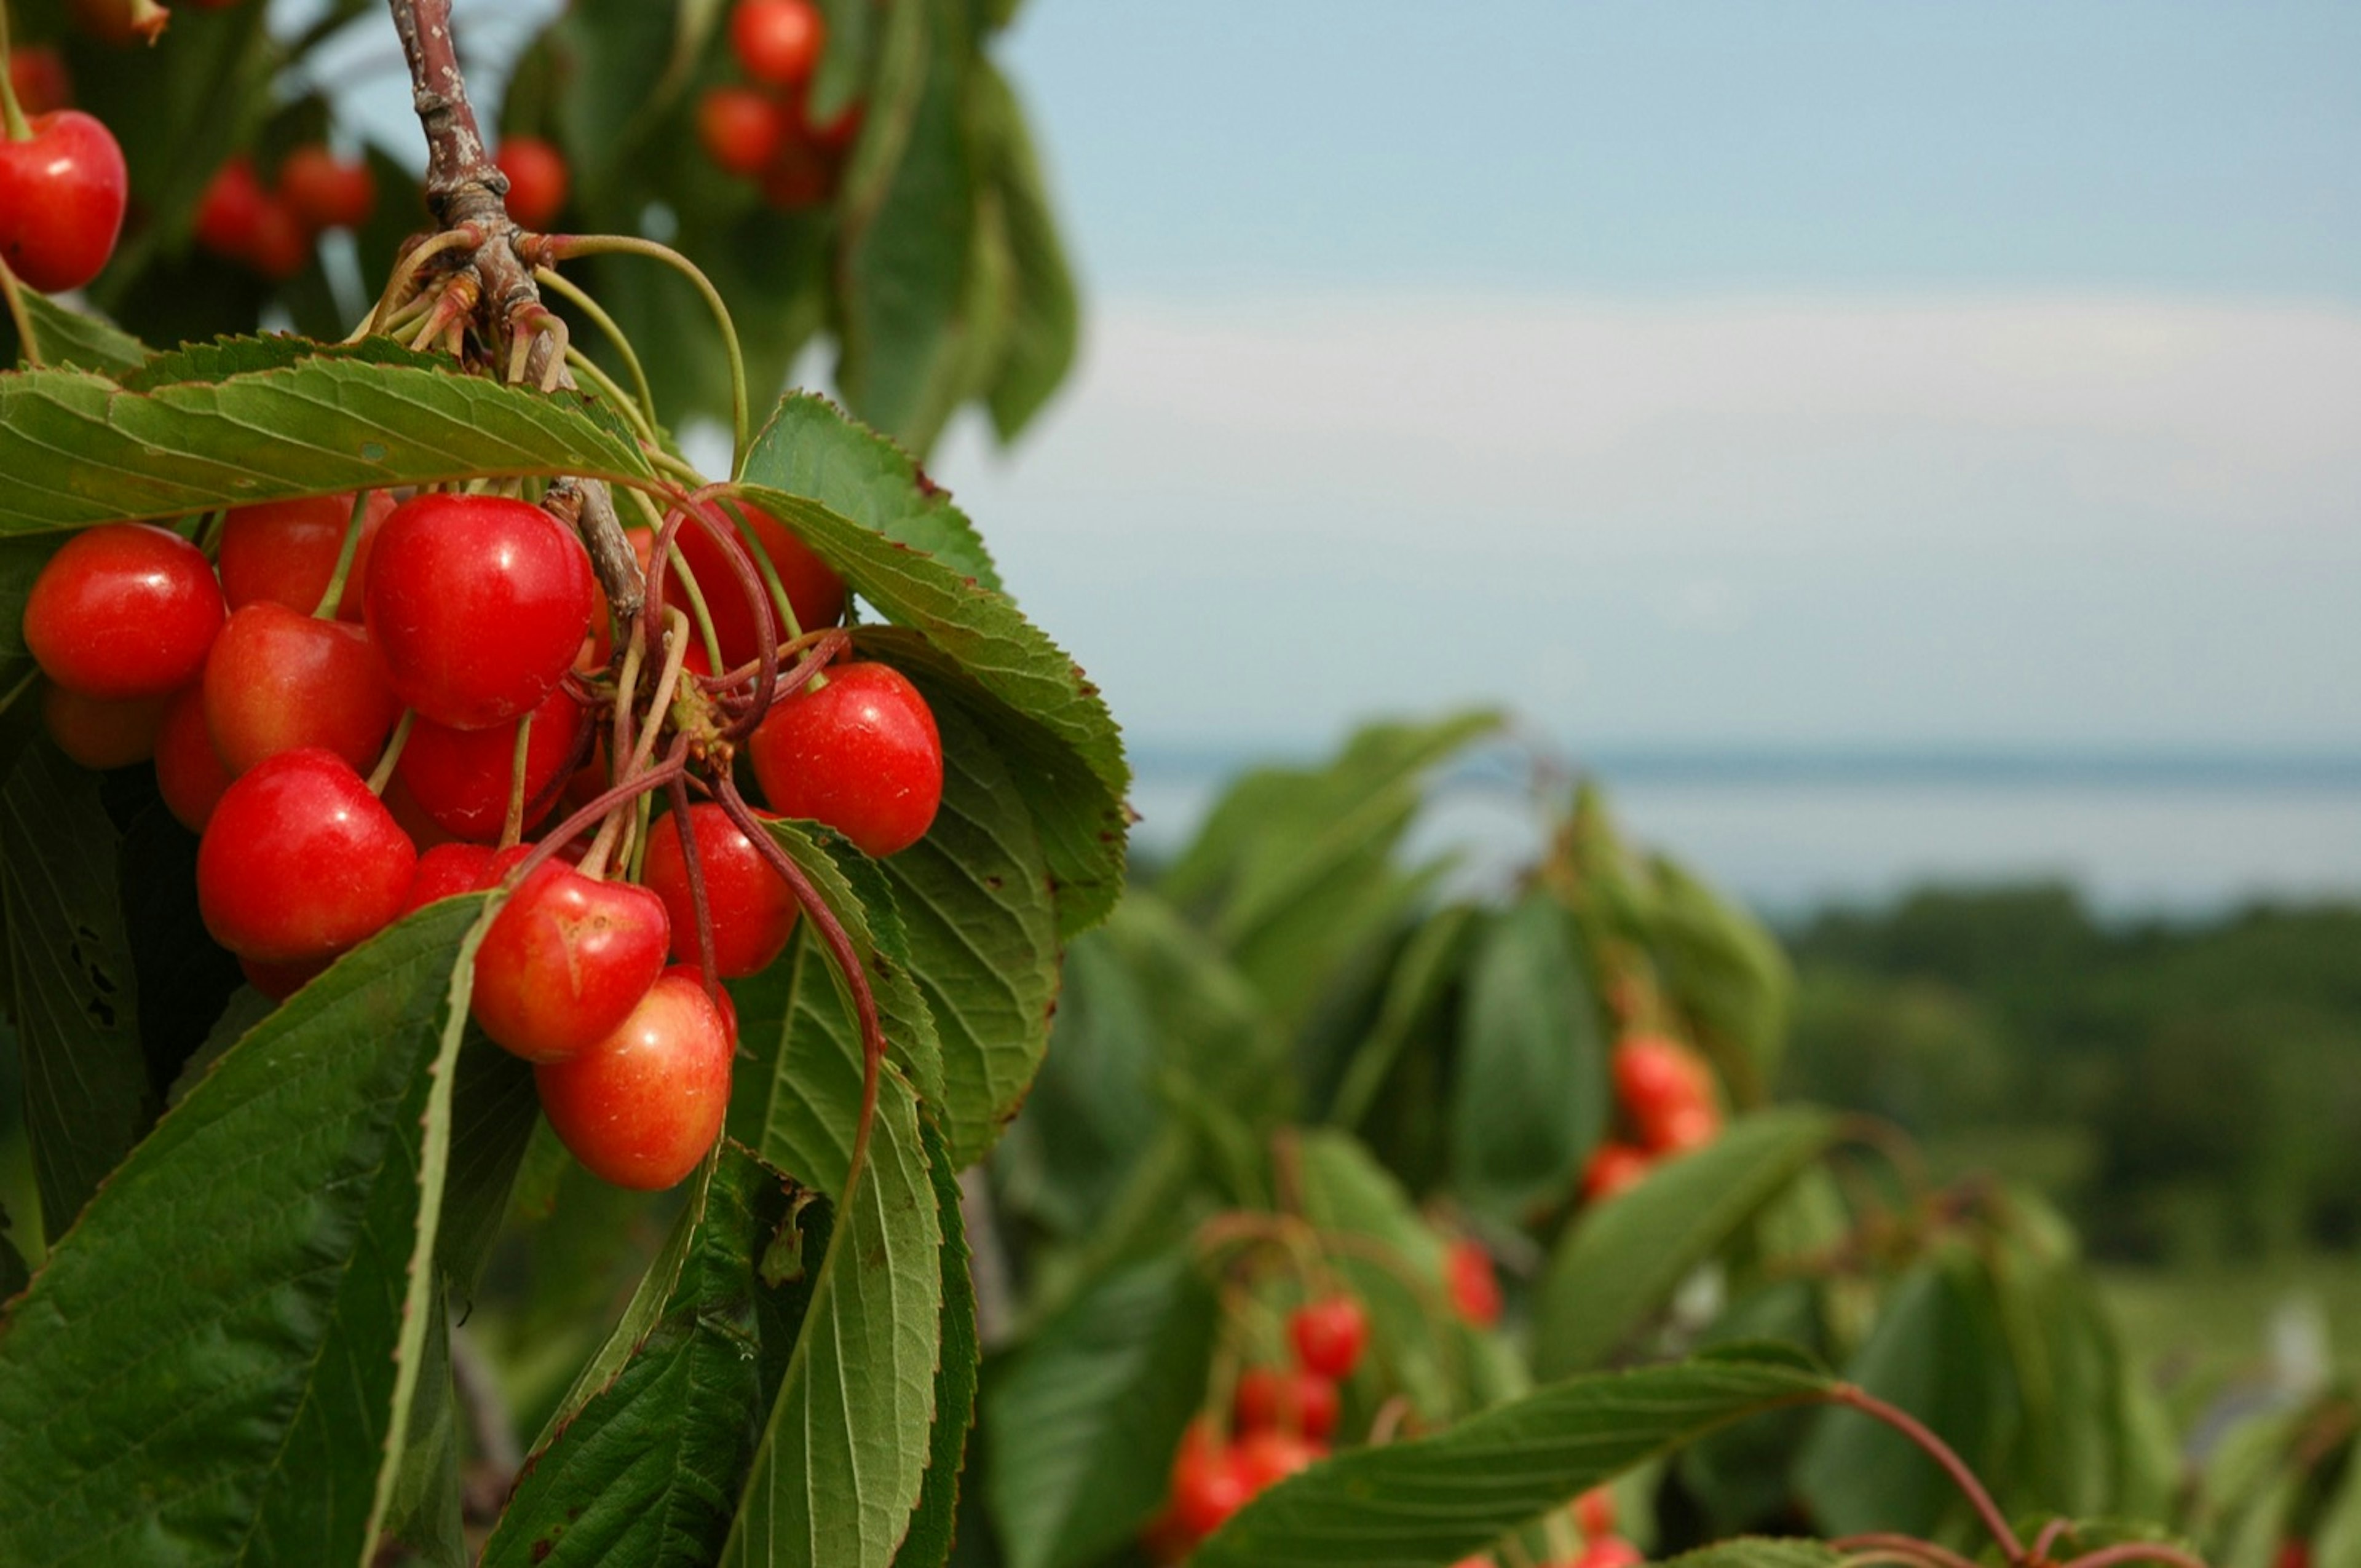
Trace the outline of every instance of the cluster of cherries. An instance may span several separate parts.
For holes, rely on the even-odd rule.
[[[355,945],[428,902],[506,883],[511,890],[476,956],[472,1014],[490,1039],[533,1063],[551,1125],[588,1168],[620,1186],[662,1189],[687,1175],[719,1135],[727,1102],[736,1025],[721,980],[756,973],[782,951],[800,909],[784,854],[737,792],[729,763],[742,749],[772,812],[829,825],[873,856],[899,852],[926,833],[940,798],[943,757],[931,711],[908,680],[884,664],[841,660],[844,586],[775,519],[746,507],[742,535],[719,520],[678,533],[659,622],[679,631],[702,577],[718,675],[702,635],[610,660],[613,633],[583,544],[554,511],[511,497],[428,491],[398,503],[380,492],[233,509],[205,550],[168,528],[124,522],[79,532],[46,565],[27,599],[23,635],[45,675],[44,719],[63,751],[85,765],[111,769],[151,758],[165,805],[201,838],[195,876],[203,921],[260,991],[283,1000]],[[757,583],[748,537],[773,563],[800,635],[782,641],[766,605],[732,601],[730,582]],[[726,733],[731,716],[745,720],[742,748],[711,745],[703,779],[679,760]],[[659,782],[675,803],[632,849]],[[536,844],[522,838],[565,805],[569,813]],[[670,772],[649,766],[659,739],[669,741]],[[608,873],[637,859],[639,881]],[[653,562],[653,534],[633,542]]]
[[[863,117],[857,103],[823,124],[809,119],[806,91],[825,43],[825,21],[810,0],[739,0],[730,18],[730,48],[748,82],[712,87],[698,101],[697,122],[699,138],[712,162],[728,173],[757,181],[770,204],[789,211],[824,203],[833,190],[840,160],[857,136]]]
[[[1353,1374],[1367,1339],[1367,1320],[1358,1301],[1340,1293],[1310,1301],[1292,1311],[1286,1325],[1293,1359],[1288,1366],[1250,1366],[1237,1379],[1228,1433],[1212,1416],[1201,1416],[1187,1428],[1172,1464],[1167,1508],[1148,1530],[1148,1543],[1159,1555],[1178,1559],[1208,1536],[1255,1496],[1325,1455],[1341,1411],[1340,1381]]]
[[[283,280],[301,271],[312,255],[316,236],[332,229],[356,229],[367,222],[377,205],[377,181],[365,158],[339,159],[324,145],[308,144],[293,150],[280,162],[273,187],[265,187],[248,156],[239,153],[217,170],[200,200],[193,217],[193,237],[203,249],[244,265],[269,280]]]
[[[0,259],[25,283],[45,294],[80,288],[97,276],[114,254],[128,203],[128,171],[119,143],[101,120],[63,104],[71,94],[62,63],[52,51],[27,49],[9,56],[6,91],[13,112],[0,129]]]
[[[1613,1052],[1611,1069],[1624,1132],[1596,1148],[1582,1179],[1584,1198],[1597,1203],[1638,1183],[1658,1161],[1701,1148],[1719,1136],[1723,1124],[1710,1068],[1692,1049],[1660,1034],[1632,1034],[1620,1042]]]
[[[1584,1544],[1575,1555],[1546,1563],[1545,1568],[1641,1568],[1645,1556],[1629,1541],[1616,1533],[1617,1515],[1614,1495],[1603,1486],[1580,1493],[1568,1510]],[[1494,1558],[1485,1553],[1461,1560],[1454,1568],[1495,1568]]]

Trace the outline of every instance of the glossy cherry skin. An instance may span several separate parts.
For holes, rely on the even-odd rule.
[[[400,915],[418,859],[414,846],[350,765],[330,751],[307,749],[279,753],[232,783],[214,809],[198,850],[197,881],[201,917],[216,940],[242,957],[269,964],[300,963],[329,958],[373,934]]]
[[[1611,1067],[1618,1096],[1632,1119],[1642,1124],[1676,1107],[1697,1102],[1706,1091],[1700,1065],[1680,1044],[1658,1036],[1633,1035],[1620,1041],[1613,1052]]]
[[[1715,1142],[1722,1129],[1719,1109],[1706,1100],[1673,1107],[1644,1124],[1642,1131],[1651,1151],[1659,1156],[1669,1157],[1695,1151]]]
[[[14,47],[7,60],[11,83],[23,113],[31,117],[69,107],[72,97],[71,78],[62,55],[55,49],[42,44]]]
[[[770,163],[795,127],[788,109],[770,94],[742,86],[719,86],[708,90],[699,101],[697,120],[700,142],[714,163],[727,172],[747,178],[757,174]]]
[[[808,79],[825,45],[825,25],[817,8],[807,0],[740,0],[730,18],[730,42],[741,67],[753,79],[776,86],[796,86]]]
[[[489,1036],[514,1054],[537,1063],[565,1059],[610,1036],[631,1014],[665,968],[669,929],[663,904],[647,889],[628,883],[598,881],[554,861],[537,869],[515,890],[488,932],[477,958],[472,1012]]]
[[[1587,1539],[1607,1535],[1614,1530],[1617,1520],[1617,1509],[1613,1491],[1603,1486],[1590,1488],[1578,1495],[1573,1505],[1573,1513],[1577,1527]]]
[[[717,983],[710,989],[709,995],[721,1014],[727,1037],[734,1052],[739,1037],[739,1024],[733,998],[726,986]],[[681,978],[706,990],[703,976],[694,964],[675,963],[668,966],[664,972],[667,976]]]
[[[270,280],[284,281],[302,271],[313,256],[313,234],[289,204],[276,195],[266,196],[242,253],[254,270]]]
[[[698,802],[688,811],[712,921],[717,978],[729,979],[753,975],[768,966],[785,947],[798,915],[798,905],[788,884],[718,805]],[[667,814],[651,828],[642,872],[645,884],[664,901],[671,924],[674,955],[686,964],[699,962],[698,940],[677,815]]]
[[[185,688],[171,698],[155,743],[154,764],[159,792],[169,810],[184,827],[201,834],[232,778],[214,749],[206,718],[202,683]]]
[[[721,1132],[729,1097],[733,1049],[720,1012],[694,981],[675,974],[660,976],[627,1020],[606,1037],[564,1061],[537,1065],[534,1074],[544,1110],[560,1140],[589,1171],[612,1184],[637,1190],[657,1190],[675,1186],[696,1168]]]
[[[1447,1288],[1455,1310],[1463,1319],[1479,1327],[1489,1327],[1499,1322],[1502,1309],[1501,1291],[1489,1253],[1478,1243],[1466,1237],[1450,1242],[1444,1255],[1444,1271]]]
[[[269,197],[246,154],[238,154],[224,164],[214,174],[202,194],[192,216],[192,234],[199,246],[219,256],[242,259],[248,252]]]
[[[1367,1317],[1357,1301],[1347,1296],[1334,1296],[1310,1302],[1297,1309],[1288,1320],[1289,1335],[1300,1364],[1306,1369],[1338,1380],[1350,1375],[1360,1357],[1367,1333]]]
[[[563,154],[551,143],[540,137],[518,137],[502,141],[495,155],[495,162],[511,181],[505,203],[510,215],[522,228],[544,231],[564,210],[570,188],[570,172]]]
[[[46,293],[79,288],[97,276],[113,254],[127,203],[127,170],[119,145],[100,120],[80,111],[68,109],[30,117],[31,138],[19,142],[0,137],[0,258],[31,288]]]
[[[739,578],[718,544],[701,525],[691,520],[675,535],[680,554],[697,579],[727,666],[734,670],[760,657],[760,623]],[[742,508],[753,539],[774,565],[801,629],[807,632],[835,624],[843,613],[846,595],[843,582],[807,546],[772,515],[751,506]],[[665,601],[686,609],[689,601],[675,573],[666,573]],[[785,628],[775,628],[784,639]]]
[[[1260,1366],[1246,1368],[1239,1376],[1235,1396],[1235,1422],[1240,1431],[1278,1430],[1294,1432],[1314,1442],[1325,1441],[1334,1431],[1340,1415],[1340,1392],[1334,1380],[1303,1369]]]
[[[203,553],[175,533],[150,525],[124,523],[86,530],[69,541],[44,567],[27,598],[24,619],[24,640],[50,679],[87,696],[115,699],[167,695],[195,680],[225,616],[221,590]]]
[[[313,144],[296,148],[280,165],[278,178],[280,197],[300,221],[311,229],[356,228],[367,222],[374,208],[377,195],[375,177],[366,159],[339,159],[323,145]]]
[[[490,846],[472,843],[448,843],[435,846],[420,855],[402,910],[404,916],[443,898],[483,891],[497,880],[496,852]]]
[[[206,718],[215,751],[234,777],[272,755],[306,746],[332,751],[357,770],[372,765],[400,714],[400,705],[362,629],[346,622],[320,620],[266,599],[232,613],[207,659],[203,682]]]
[[[1653,1162],[1648,1151],[1627,1144],[1610,1142],[1600,1145],[1591,1156],[1583,1176],[1582,1190],[1586,1201],[1592,1202],[1605,1201],[1635,1185],[1645,1177]]]
[[[1600,1536],[1591,1541],[1573,1561],[1571,1568],[1642,1568],[1647,1559],[1631,1541],[1611,1534]]]
[[[753,769],[772,807],[783,816],[816,820],[835,828],[873,857],[889,856],[917,842],[932,824],[942,791],[942,750],[933,715],[913,685],[888,665],[854,662],[830,667],[825,685],[793,694],[775,703],[747,744]]]
[[[165,696],[114,700],[90,697],[51,683],[42,693],[43,726],[69,758],[85,768],[100,771],[130,765],[151,758],[172,697]]]
[[[1187,1428],[1174,1459],[1170,1488],[1172,1520],[1191,1541],[1209,1536],[1250,1499],[1252,1490],[1227,1446],[1221,1442],[1202,1417]]]
[[[412,800],[441,829],[459,839],[487,840],[499,837],[504,826],[513,781],[516,721],[479,729],[456,729],[422,718],[415,722],[396,769]],[[555,802],[560,773],[571,757],[585,719],[584,710],[562,686],[552,691],[533,712],[525,762],[523,827],[530,828],[545,817]]]
[[[423,717],[456,729],[480,729],[505,722],[538,707],[570,667],[587,634],[592,605],[592,578],[587,554],[578,540],[539,508],[507,498],[431,493],[398,506],[378,532],[364,599],[366,620],[399,696]]]
[[[1274,1429],[1266,1429],[1241,1434],[1233,1448],[1231,1462],[1241,1475],[1250,1495],[1257,1494],[1283,1479],[1304,1469],[1323,1456],[1323,1449],[1305,1437]]]
[[[307,615],[314,612],[334,574],[350,519],[355,497],[348,493],[233,508],[225,516],[218,546],[217,568],[227,604],[233,611],[259,600],[270,600]],[[390,496],[381,491],[370,493],[353,561],[335,609],[338,620],[361,621],[368,569],[378,532],[396,505]]]

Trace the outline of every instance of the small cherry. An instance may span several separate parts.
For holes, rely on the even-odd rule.
[[[225,258],[244,259],[269,200],[248,157],[243,153],[234,156],[216,171],[203,192],[192,215],[192,234],[200,247]]]
[[[243,258],[264,278],[282,282],[301,273],[313,257],[313,235],[291,206],[278,196],[265,196],[247,237]]]
[[[42,693],[42,717],[45,729],[68,757],[84,768],[102,772],[150,759],[171,699],[170,695],[126,699],[93,698],[51,683]]]
[[[833,155],[840,155],[850,148],[858,137],[865,119],[865,105],[857,101],[849,104],[831,119],[817,123],[811,118],[807,104],[802,107],[805,135],[818,148]]]
[[[23,138],[0,137],[0,258],[27,285],[44,293],[76,289],[94,279],[112,257],[127,204],[127,170],[119,144],[102,122],[80,110],[67,109],[30,116]]]
[[[195,680],[225,616],[221,590],[203,553],[174,532],[145,524],[125,523],[92,528],[75,535],[43,566],[27,600],[23,627],[26,644],[51,680],[88,696],[115,699],[166,695]]]
[[[1587,1202],[1602,1202],[1638,1184],[1647,1174],[1653,1161],[1648,1151],[1628,1144],[1610,1142],[1600,1145],[1591,1156],[1584,1173],[1581,1190]]]
[[[314,230],[357,228],[368,221],[377,199],[376,179],[366,159],[340,159],[324,146],[311,144],[297,148],[280,165],[278,178],[280,197],[302,224]]]
[[[53,46],[31,45],[15,48],[8,57],[9,80],[24,114],[30,117],[70,107],[72,99],[71,82],[63,56]]]
[[[348,493],[232,508],[224,520],[217,555],[219,576],[227,605],[234,611],[258,600],[270,600],[308,615],[314,612],[333,577],[351,517],[355,496]],[[335,610],[338,620],[361,621],[368,567],[378,532],[396,504],[385,491],[370,492],[355,555]]]
[[[1642,1568],[1646,1558],[1632,1543],[1618,1536],[1608,1534],[1594,1538],[1572,1562],[1571,1568]]]
[[[516,720],[481,729],[456,729],[422,718],[415,720],[396,770],[412,799],[440,828],[460,839],[489,840],[503,830],[513,783]],[[563,685],[554,688],[533,712],[525,756],[522,828],[533,828],[555,804],[557,777],[572,756],[587,715]]]
[[[414,872],[416,849],[350,764],[326,750],[304,749],[274,755],[232,783],[216,804],[200,844],[196,872],[200,914],[215,940],[243,957],[271,965],[328,959],[378,931],[399,916]]]
[[[154,764],[159,793],[174,817],[192,831],[202,833],[232,778],[214,748],[205,714],[203,685],[199,682],[172,696],[155,744]]]
[[[451,843],[435,846],[420,855],[401,913],[407,915],[444,898],[483,891],[497,879],[495,865],[496,851],[488,844]]]
[[[765,202],[774,208],[787,212],[800,212],[822,205],[829,197],[835,186],[835,169],[815,144],[796,139],[784,143],[773,162],[762,172],[761,186]]]
[[[1578,1528],[1586,1538],[1596,1538],[1609,1534],[1614,1530],[1617,1521],[1616,1499],[1610,1488],[1602,1486],[1590,1488],[1578,1495],[1573,1505],[1574,1518]]]
[[[747,75],[774,86],[796,86],[809,78],[825,45],[825,23],[810,0],[740,0],[730,18],[730,43]]]
[[[1235,1396],[1235,1421],[1241,1431],[1274,1429],[1295,1431],[1312,1442],[1323,1442],[1334,1433],[1340,1415],[1341,1395],[1334,1379],[1300,1368],[1257,1366],[1246,1369],[1239,1376]]]
[[[537,1062],[562,1060],[593,1046],[624,1024],[664,970],[670,933],[664,905],[651,891],[632,883],[598,880],[553,861],[537,869],[515,890],[488,931],[477,958],[472,1012],[489,1036],[517,1056]]]
[[[1299,1362],[1309,1370],[1337,1380],[1348,1376],[1359,1360],[1367,1333],[1367,1317],[1356,1299],[1340,1295],[1310,1301],[1291,1313],[1287,1327]]]
[[[1452,1302],[1462,1318],[1479,1327],[1490,1327],[1498,1323],[1502,1310],[1502,1295],[1490,1255],[1480,1243],[1464,1236],[1449,1243],[1444,1255],[1444,1275]]]
[[[236,610],[228,618],[206,662],[203,684],[206,718],[215,751],[234,777],[272,755],[307,746],[333,751],[357,770],[372,765],[401,710],[363,629],[346,622],[321,620],[266,599]]]
[[[1699,1101],[1670,1108],[1651,1120],[1642,1128],[1652,1153],[1667,1157],[1692,1152],[1714,1143],[1721,1129],[1721,1115],[1710,1102]]]
[[[798,916],[798,904],[786,883],[719,805],[697,802],[687,813],[699,860],[713,930],[717,978],[752,976],[768,966],[784,948]],[[664,901],[670,919],[674,955],[686,963],[698,961],[697,932],[677,814],[667,814],[650,829],[642,873],[647,886]]]
[[[918,841],[932,823],[941,798],[943,761],[940,739],[931,711],[913,685],[891,666],[852,661],[831,667],[824,682],[777,700],[747,743],[753,769],[772,807],[783,816],[816,820],[835,828],[873,857],[889,856]]]
[[[586,550],[550,514],[520,499],[430,492],[398,506],[379,530],[364,598],[366,621],[398,695],[424,718],[456,729],[481,729],[511,720],[540,705],[572,664],[588,629],[593,582]]]
[[[1202,1417],[1187,1428],[1174,1459],[1170,1486],[1172,1516],[1180,1530],[1194,1541],[1210,1535],[1249,1500],[1251,1490],[1227,1448],[1213,1433],[1209,1423]]]
[[[675,1186],[696,1168],[720,1134],[728,1104],[733,1049],[722,1014],[697,982],[682,975],[662,975],[620,1027],[566,1060],[536,1065],[535,1077],[544,1113],[561,1141],[589,1171],[612,1184],[633,1190],[657,1190]]]
[[[1242,1434],[1232,1451],[1232,1464],[1240,1474],[1251,1496],[1306,1468],[1323,1455],[1323,1449],[1305,1437],[1270,1428]]]
[[[1706,1092],[1703,1066],[1681,1045],[1664,1036],[1642,1034],[1628,1036],[1616,1047],[1610,1062],[1618,1096],[1632,1119],[1642,1126],[1677,1107],[1697,1102]]]
[[[734,670],[760,657],[759,621],[742,587],[719,545],[701,525],[692,521],[678,531],[675,543],[703,597],[726,664]],[[743,506],[744,518],[753,542],[771,561],[802,630],[807,632],[836,624],[844,611],[846,587],[822,560],[775,518],[757,508]],[[686,609],[689,601],[675,572],[666,573],[665,601]]]
[[[709,159],[724,171],[747,178],[759,174],[772,160],[794,127],[787,109],[774,97],[757,90],[737,86],[718,86],[708,91],[699,101],[697,115],[698,137]]]
[[[544,231],[564,211],[570,186],[570,174],[564,155],[550,141],[531,136],[505,138],[495,154],[495,162],[510,180],[510,190],[505,200],[508,214],[521,226],[528,230]]]

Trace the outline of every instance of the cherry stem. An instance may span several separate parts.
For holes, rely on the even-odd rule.
[[[800,641],[804,632],[774,564],[760,544],[745,518],[741,503],[736,498],[723,495],[719,499],[746,542],[748,554],[763,581],[776,613],[784,640],[789,642]],[[695,499],[705,499],[718,492],[719,487],[709,487],[697,493]]]
[[[1889,1425],[1915,1443],[1939,1465],[1966,1497],[2011,1563],[2025,1562],[2024,1546],[1988,1491],[1966,1463],[1939,1437],[1912,1415],[1851,1385],[1839,1385],[1828,1396],[1830,1402],[1850,1407]]]
[[[356,493],[347,525],[331,577],[312,614],[314,619],[335,620],[351,570],[357,555],[357,548],[371,495],[367,489]]]
[[[0,260],[0,295],[5,295],[6,305],[18,334],[20,355],[28,365],[38,369],[46,364],[24,297],[25,288],[4,260]],[[5,81],[5,65],[0,65],[0,81]]]
[[[15,91],[12,71],[8,68],[13,57],[12,53],[5,0],[0,0],[0,120],[5,120],[6,138],[16,141],[29,140],[32,134]]]
[[[848,1192],[864,1168],[877,1101],[881,1071],[886,1047],[873,992],[849,934],[806,874],[752,812],[738,791],[732,777],[725,771],[715,782],[715,795],[727,815],[789,885],[813,930],[818,934],[845,981],[852,1001],[863,1050],[863,1088],[855,1139],[849,1164]]]
[[[662,261],[688,280],[701,294],[719,330],[731,377],[733,446],[732,477],[741,470],[750,443],[751,426],[748,382],[742,353],[726,302],[708,276],[683,254],[656,242],[631,236],[555,236],[542,252],[554,261],[605,254],[642,256]]]
[[[631,343],[611,315],[590,295],[555,269],[545,266],[535,268],[533,277],[544,289],[558,293],[598,326],[614,346],[632,383],[640,408],[651,431],[661,422],[645,369]]]
[[[714,999],[718,984],[714,927],[701,861],[701,850],[692,828],[691,806],[685,779],[676,778],[667,786],[695,918],[701,978],[709,998]]]
[[[1862,1554],[1850,1560],[1858,1562],[1863,1557],[1875,1561],[1916,1563],[1924,1568],[1978,1568],[1974,1563],[1963,1555],[1939,1545],[1901,1533],[1888,1532],[1867,1532],[1834,1540],[1828,1544],[1840,1552]]]
[[[2209,1568],[2204,1560],[2191,1553],[2161,1542],[2129,1542],[2096,1550],[2068,1561],[2060,1568],[2110,1568],[2114,1564],[2147,1562],[2164,1563],[2175,1568]]]
[[[2050,1520],[2037,1534],[2027,1552],[2027,1563],[2039,1563],[2048,1559],[2053,1547],[2060,1538],[2071,1532],[2073,1527],[2070,1519],[2062,1517]]]
[[[668,709],[681,681],[688,641],[688,624],[686,615],[675,609],[665,615],[664,660],[648,711],[649,720],[633,754],[628,772],[635,774],[647,767],[663,724],[663,714]],[[620,700],[631,700],[628,692]]]
[[[646,773],[614,784],[544,836],[511,872],[506,880],[512,886],[595,825],[603,832],[605,822],[619,807],[685,773],[687,751],[687,737],[676,737],[663,763]]]
[[[738,583],[754,620],[761,669],[752,710],[756,717],[744,727],[750,730],[770,705],[770,689],[777,676],[778,640],[772,605],[738,531],[708,503],[683,495],[666,516],[651,558],[650,609],[645,612],[653,629],[667,563],[679,530],[691,520],[703,528]],[[708,658],[719,666],[718,644],[710,649]]]
[[[355,344],[374,332],[388,331],[426,295],[422,291],[413,297],[407,292],[426,262],[449,250],[462,247],[471,253],[484,245],[483,231],[471,225],[444,230],[417,244],[398,260],[382,292],[346,342]]]
[[[412,732],[417,716],[414,709],[405,707],[375,768],[365,783],[371,795],[381,796],[390,781]]]
[[[525,795],[528,751],[534,717],[533,713],[528,712],[518,721],[512,751],[511,787],[498,848],[505,850],[514,847],[521,839],[526,803]]]

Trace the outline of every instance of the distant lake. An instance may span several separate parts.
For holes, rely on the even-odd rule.
[[[1911,755],[1708,752],[1600,754],[1590,761],[1628,834],[1677,857],[1768,914],[1790,916],[1832,902],[1878,901],[1916,884],[2053,878],[2069,881],[2108,914],[2199,916],[2254,899],[2361,899],[2361,757],[2139,756],[2003,753]],[[1443,781],[1413,847],[1461,850],[1466,881],[1498,883],[1536,850],[1532,813],[1501,772],[1477,764]],[[1255,759],[1149,752],[1137,759],[1141,847],[1167,852],[1187,841],[1229,776]]]

